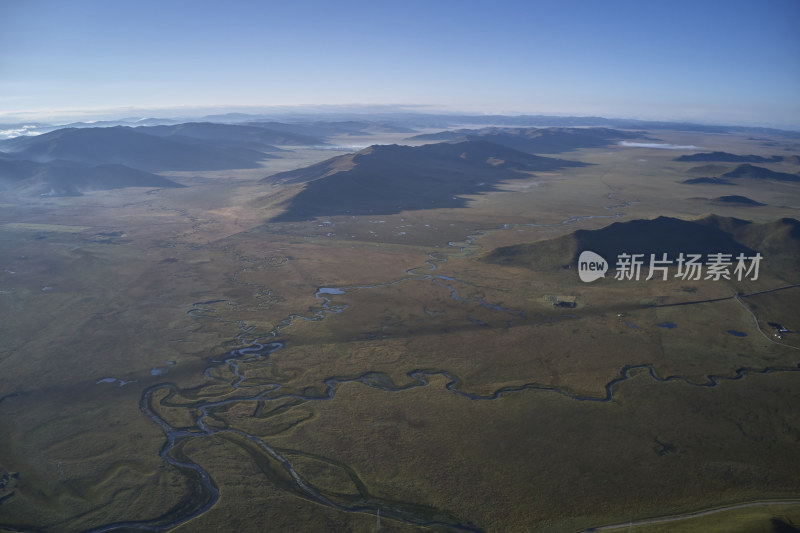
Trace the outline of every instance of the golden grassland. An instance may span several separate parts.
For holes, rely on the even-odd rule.
[[[219,488],[220,498],[210,510],[173,530],[375,531],[430,530],[366,510],[349,513],[321,503],[299,488],[280,462],[242,434],[253,436],[282,455],[307,484],[336,504],[400,509],[420,517],[492,531],[573,531],[760,500],[798,498],[800,423],[798,390],[800,351],[796,333],[775,340],[769,320],[800,330],[798,289],[672,308],[653,306],[748,293],[800,281],[794,272],[763,272],[758,282],[602,281],[583,285],[569,269],[539,272],[484,263],[479,257],[497,246],[536,241],[617,221],[660,215],[694,217],[713,210],[705,199],[729,193],[716,186],[679,184],[692,164],[674,162],[675,150],[613,148],[564,154],[594,165],[517,180],[502,191],[474,197],[470,208],[265,224],[298,187],[255,183],[262,176],[312,160],[309,152],[260,172],[185,174],[171,176],[192,188],[155,191],[131,190],[96,193],[77,198],[6,199],[0,219],[0,338],[0,467],[19,474],[16,490],[0,501],[0,530],[84,531],[106,524],[188,514],[199,499],[197,480],[159,457],[166,435],[139,407],[145,390],[156,385],[148,406],[169,426],[194,430],[203,404],[239,399],[212,409],[204,421],[215,433],[181,440],[170,454],[201,466]],[[769,531],[774,516],[800,523],[797,506],[740,509],[638,530]],[[770,206],[753,208],[712,207],[717,214],[764,221],[797,214],[797,183],[749,183],[735,189]],[[658,133],[666,142],[772,156],[777,148],[734,136]],[[286,342],[284,349],[228,364],[211,362],[252,340]],[[543,299],[548,293],[576,296],[576,309],[557,309]],[[488,397],[503,388],[528,387],[481,400],[452,392]],[[320,287],[343,289],[344,294],[314,295]]]

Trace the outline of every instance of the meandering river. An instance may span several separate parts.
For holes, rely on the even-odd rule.
[[[402,279],[374,285],[345,287],[319,287],[314,294],[321,304],[306,314],[291,314],[282,320],[267,334],[259,338],[252,338],[255,328],[238,321],[240,331],[235,340],[240,347],[210,358],[204,374],[212,385],[227,384],[233,391],[222,398],[195,396],[195,401],[172,404],[170,398],[184,392],[173,383],[163,382],[148,387],[140,398],[140,411],[163,431],[165,440],[160,455],[165,462],[180,470],[191,480],[195,487],[186,498],[163,515],[148,520],[116,522],[93,529],[93,533],[121,530],[139,530],[160,531],[176,527],[205,513],[218,502],[220,493],[215,481],[201,465],[191,460],[181,449],[188,440],[218,436],[237,443],[249,443],[250,448],[278,466],[292,483],[281,485],[284,489],[325,506],[344,512],[367,513],[413,525],[452,531],[481,531],[466,518],[451,516],[439,509],[425,508],[416,503],[392,501],[375,497],[360,485],[358,498],[348,501],[330,496],[296,470],[291,458],[271,446],[268,440],[235,428],[221,426],[211,422],[215,411],[227,409],[234,404],[269,404],[273,402],[322,402],[334,399],[340,386],[345,383],[357,383],[389,393],[430,386],[430,378],[436,376],[444,378],[446,390],[473,401],[494,401],[506,394],[524,391],[540,391],[561,395],[578,402],[611,402],[622,383],[643,373],[655,382],[679,381],[695,387],[714,387],[724,381],[736,381],[752,374],[800,371],[800,366],[739,367],[732,375],[708,374],[702,382],[677,375],[661,376],[651,364],[627,365],[620,369],[618,375],[605,384],[603,393],[595,396],[576,394],[560,387],[542,385],[534,381],[521,385],[501,387],[488,394],[479,394],[466,390],[458,376],[443,368],[415,368],[406,372],[407,382],[396,384],[388,374],[371,371],[352,376],[332,376],[324,379],[322,392],[299,393],[286,390],[281,382],[248,383],[241,369],[241,364],[256,362],[268,363],[271,355],[285,346],[280,332],[295,321],[322,321],[326,316],[344,312],[348,306],[335,303],[335,298],[357,290],[367,290],[406,282],[429,281],[449,291],[451,298],[510,316],[524,317],[524,311],[506,308],[483,299],[463,296],[461,288],[470,284],[450,277],[436,274],[437,265],[447,260],[446,256],[431,254],[423,266],[410,269]],[[159,406],[178,406],[195,413],[191,427],[175,427],[160,414]],[[194,303],[187,314],[198,319],[218,319],[216,305],[232,303],[223,298]],[[463,244],[451,243],[462,252],[473,243],[470,236]],[[570,217],[560,224],[567,224],[589,217]],[[223,367],[230,372],[230,377],[224,377]]]

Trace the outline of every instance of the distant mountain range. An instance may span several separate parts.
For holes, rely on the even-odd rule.
[[[281,131],[292,131],[269,124],[300,125],[304,128],[314,123],[316,130],[293,131],[312,136],[325,135],[318,132],[328,124],[340,123],[344,129],[350,128],[347,123],[369,124],[359,127],[364,134],[370,132],[395,132],[458,128],[466,125],[534,128],[555,127],[564,128],[585,127],[614,128],[632,130],[665,130],[716,133],[743,133],[753,135],[780,136],[793,139],[800,139],[800,131],[730,125],[724,126],[682,122],[654,121],[585,116],[442,114],[413,112],[390,106],[349,106],[322,107],[307,106],[301,107],[264,109],[260,112],[207,114],[208,109],[177,109],[168,113],[163,110],[141,110],[145,114],[150,114],[150,118],[133,117],[87,122],[75,122],[61,125],[31,122],[0,124],[0,139],[13,136],[19,131],[27,131],[31,133],[43,133],[61,128],[77,127],[165,125],[192,122],[209,122],[231,124],[251,124],[264,123],[267,127]],[[162,113],[162,118],[152,116],[154,112]],[[336,134],[349,134],[346,130]]]
[[[739,252],[751,256],[756,252],[762,253],[764,264],[773,269],[794,273],[800,268],[800,220],[785,218],[769,223],[756,223],[735,218],[708,215],[696,220],[683,220],[664,216],[651,220],[636,220],[615,223],[598,230],[581,230],[553,239],[533,243],[501,247],[493,250],[482,258],[487,262],[504,265],[519,266],[535,270],[552,270],[575,266],[581,251],[590,250],[599,254],[611,263],[610,268],[614,268],[618,255],[622,253],[643,253],[648,261],[651,253],[659,259],[664,252],[674,259],[681,253],[730,253],[735,257]]]
[[[213,122],[244,123],[256,121],[308,122],[362,121],[366,115],[372,120],[412,129],[449,128],[465,125],[507,126],[514,127],[604,127],[626,129],[666,130],[717,133],[739,132],[754,135],[780,135],[800,139],[800,131],[782,130],[771,128],[728,125],[713,125],[685,122],[626,119],[595,116],[519,115],[496,115],[453,113],[422,113],[418,111],[409,111],[388,106],[347,106],[323,107],[306,106],[283,110],[275,108],[259,113],[228,113],[203,116],[200,120]]]
[[[112,127],[108,128],[67,128],[36,136],[20,137],[0,142],[0,149],[10,157],[43,163],[61,160],[77,162],[90,165],[107,164],[119,164],[150,171],[181,170],[216,170],[238,168],[259,168],[258,161],[270,157],[260,151],[243,148],[233,150],[207,143],[199,144],[150,135],[128,127]]]
[[[414,147],[394,145],[377,145],[353,154],[339,156],[305,168],[273,175],[263,180],[267,182],[307,183],[304,189],[287,203],[285,212],[273,221],[296,221],[310,219],[318,216],[384,214],[396,213],[403,210],[466,206],[467,200],[457,196],[498,190],[496,184],[502,180],[526,178],[529,171],[548,171],[584,165],[581,163],[533,155],[483,140],[469,140],[453,143],[439,143]]]
[[[152,173],[164,171],[199,171],[247,168],[260,168],[260,161],[274,156],[264,152],[280,150],[263,141],[282,135],[282,139],[290,138],[293,134],[274,134],[261,128],[208,124],[180,124],[133,128],[120,126],[101,128],[65,128],[34,136],[23,136],[0,141],[0,186],[26,194],[51,195],[76,195],[89,190],[102,190],[129,187],[182,187],[178,183]]]
[[[249,124],[225,124],[206,122],[169,123],[160,119],[131,120],[137,127],[115,125],[111,122],[98,123],[107,127],[98,127],[83,123],[37,135],[24,135],[0,141],[0,187],[30,194],[75,195],[82,191],[137,186],[179,187],[174,181],[157,176],[152,172],[175,171],[197,171],[260,168],[262,160],[276,157],[274,153],[286,151],[275,146],[325,146],[329,135],[369,135],[373,132],[407,133],[413,130],[382,123],[366,121],[300,124],[269,123]],[[31,131],[20,125],[13,125],[21,132]]]
[[[528,153],[544,153],[551,154],[567,152],[581,148],[596,148],[608,146],[625,139],[642,138],[642,134],[606,128],[513,128],[515,129],[490,127],[475,130],[465,129],[418,135],[409,139],[419,141],[429,141],[484,140]]]
[[[510,125],[538,120],[559,124],[594,123],[604,120],[596,117],[488,117],[403,114],[391,116],[395,119],[286,122],[252,120],[252,115],[224,116],[229,123],[195,122],[174,123],[169,119],[125,119],[132,126],[95,127],[87,122],[37,135],[24,135],[0,141],[5,187],[44,191],[38,194],[77,194],[80,190],[123,187],[130,182],[177,186],[176,182],[158,180],[154,173],[169,171],[198,171],[260,168],[263,161],[292,146],[324,148],[332,136],[366,136],[374,134],[407,134],[422,126],[429,128],[434,124],[450,124],[459,119]],[[465,200],[453,197],[492,190],[497,180],[519,178],[522,171],[564,168],[578,163],[546,158],[530,159],[535,154],[555,154],[583,148],[603,148],[626,139],[645,138],[644,134],[605,127],[492,127],[465,129],[413,136],[414,141],[442,141],[435,148],[379,147],[269,178],[287,182],[310,182],[290,206],[284,217],[312,217],[319,213],[395,212],[399,209],[464,205]],[[677,160],[715,162],[688,171],[698,177],[684,183],[732,184],[740,178],[782,181],[800,181],[800,175],[770,170],[750,163],[800,163],[798,156],[782,157],[740,156],[721,151],[683,156]],[[330,203],[320,196],[333,179],[349,189],[364,189],[341,198],[341,207],[331,211]],[[14,131],[31,132],[46,127],[40,124],[15,125]],[[466,148],[457,158],[451,151],[456,144]],[[24,186],[21,182],[35,177],[38,185]],[[718,163],[745,162],[734,169]],[[376,176],[394,176],[378,184]],[[328,198],[338,197],[336,191],[326,191]],[[358,178],[360,186],[346,181]]]

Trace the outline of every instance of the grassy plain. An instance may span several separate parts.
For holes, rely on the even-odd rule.
[[[4,198],[0,219],[0,338],[0,467],[19,474],[17,488],[0,499],[0,530],[82,531],[122,521],[176,520],[174,531],[375,531],[453,530],[459,527],[490,531],[573,531],[760,500],[800,498],[799,342],[795,332],[777,341],[765,323],[773,320],[800,331],[798,288],[745,298],[674,307],[652,305],[719,298],[800,282],[797,272],[764,272],[756,282],[580,282],[573,270],[541,271],[487,264],[479,259],[497,246],[531,242],[624,220],[659,216],[695,217],[710,212],[762,222],[798,215],[800,185],[743,181],[735,191],[769,205],[749,208],[711,205],[721,186],[680,184],[693,164],[672,161],[686,151],[614,147],[563,154],[593,165],[507,182],[505,190],[472,197],[471,207],[266,224],[299,186],[257,183],[260,178],[332,155],[316,151],[293,152],[262,170],[168,174],[186,189],[101,191],[77,198]],[[139,407],[146,390],[154,391],[148,406],[169,427],[198,433],[178,441],[170,453],[207,471],[221,497],[207,512],[179,524],[201,501],[198,479],[158,456],[167,439],[163,430]],[[765,156],[796,154],[800,147],[767,145],[743,137],[657,132],[663,142]],[[736,510],[668,526],[708,529],[741,519],[746,531],[771,531],[773,517],[800,523],[797,507]],[[220,362],[233,349],[276,340],[286,343],[282,350]],[[576,309],[556,309],[544,298],[550,294],[576,296]],[[302,489],[282,462],[253,438],[287,461],[311,492]],[[339,289],[343,294],[316,294],[320,287]],[[197,428],[205,408],[206,435]],[[774,170],[798,171],[781,162]]]

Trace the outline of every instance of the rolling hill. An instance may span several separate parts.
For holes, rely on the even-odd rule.
[[[721,178],[726,179],[733,179],[746,178],[760,180],[767,180],[795,182],[800,181],[800,175],[782,172],[778,172],[765,168],[745,163],[726,173],[722,174]]]
[[[311,219],[318,216],[350,214],[388,214],[410,209],[423,209],[443,207],[465,207],[468,200],[456,196],[498,190],[496,184],[502,180],[530,177],[529,171],[550,171],[584,164],[575,162],[532,155],[482,140],[469,140],[456,143],[440,143],[414,147],[394,145],[375,145],[356,153],[339,156],[305,168],[281,173],[265,178],[264,182],[306,183],[305,188],[287,203],[285,212],[273,221],[291,221]]]

